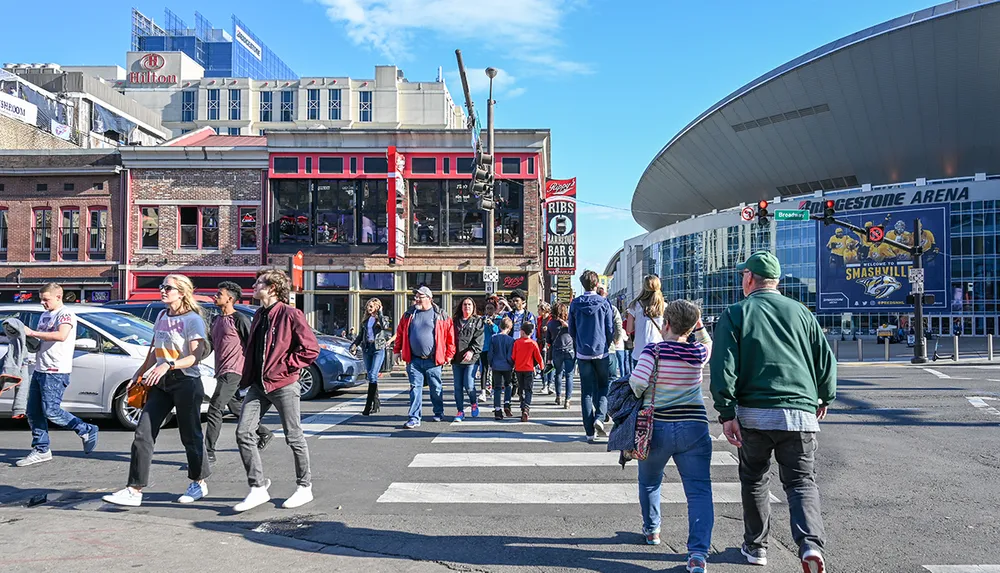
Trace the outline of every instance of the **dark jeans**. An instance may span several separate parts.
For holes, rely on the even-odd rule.
[[[301,425],[300,396],[300,384],[296,382],[266,393],[257,383],[250,387],[244,400],[236,435],[241,457],[248,477],[248,484],[252,487],[262,487],[266,482],[259,450],[257,446],[257,427],[270,406],[275,406],[280,418],[286,441],[293,453],[297,486],[311,486],[311,477],[309,451]]]
[[[26,413],[32,436],[32,448],[41,453],[49,452],[50,442],[48,428],[49,422],[73,431],[82,437],[90,432],[93,427],[61,408],[61,403],[65,389],[69,386],[70,374],[41,373],[36,371],[32,375],[29,386]]]
[[[200,410],[204,397],[204,388],[200,377],[187,376],[178,371],[170,371],[158,384],[149,388],[147,401],[142,411],[131,449],[131,458],[127,485],[136,489],[148,486],[150,467],[156,439],[164,420],[171,410],[175,409],[179,433],[186,452],[189,479],[193,481],[204,480],[212,474],[205,453]]]
[[[236,397],[242,375],[238,373],[227,373],[218,376],[215,391],[210,401],[205,432],[205,449],[207,454],[216,452],[216,446],[223,424],[223,419],[227,406],[233,404],[238,413],[242,407],[242,400]],[[267,438],[273,433],[263,425],[259,425],[256,433],[259,438]]]
[[[511,402],[513,381],[513,371],[501,371],[493,370],[493,377],[494,383],[493,392],[494,410],[501,410],[501,398],[503,398],[503,405],[509,406]]]
[[[581,407],[584,427],[587,436],[594,436],[594,423],[596,419],[605,419],[607,412],[607,397],[610,385],[610,356],[605,358],[588,360],[579,359],[578,364],[581,382]]]
[[[363,350],[363,357],[367,375],[367,380],[369,384],[377,384],[380,372],[385,359],[385,349],[377,349],[373,346]]]
[[[528,413],[530,410],[534,379],[534,371],[527,372],[515,372],[517,383],[517,393],[518,393],[520,409],[522,413]]]
[[[461,414],[464,410],[464,399],[467,394],[470,405],[478,407],[478,394],[475,387],[475,381],[473,373],[474,364],[454,364],[452,367],[453,371],[454,395],[457,411]]]
[[[767,546],[770,524],[770,504],[769,471],[772,452],[779,466],[779,476],[787,497],[790,514],[792,536],[800,549],[800,554],[810,548],[822,550],[825,537],[821,514],[819,490],[815,480],[814,458],[818,443],[815,432],[803,432],[759,430],[743,427],[742,432],[743,445],[739,450],[739,474],[741,483],[746,545],[751,549]]]
[[[480,355],[480,371],[482,376],[481,379],[481,390],[490,390],[491,373],[490,364],[487,351],[483,351]]]
[[[576,365],[576,360],[574,356],[559,356],[557,355],[554,360],[554,365],[556,366],[555,377],[555,391],[557,399],[563,396],[568,400],[572,398],[573,388],[573,376]]]
[[[413,357],[406,368],[410,384],[408,417],[410,421],[419,422],[422,416],[423,392],[423,387],[426,379],[429,389],[434,417],[444,417],[444,404],[442,380],[442,367],[436,364],[434,358],[425,359]]]

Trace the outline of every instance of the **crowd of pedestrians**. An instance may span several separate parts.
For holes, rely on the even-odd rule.
[[[583,293],[570,303],[539,304],[537,317],[526,309],[527,294],[515,290],[508,300],[491,296],[481,316],[472,297],[462,299],[452,315],[436,305],[430,287],[420,286],[395,330],[377,298],[369,299],[352,347],[363,354],[369,384],[363,416],[380,412],[378,381],[388,349],[395,363],[405,362],[410,389],[405,430],[419,428],[423,414],[423,388],[428,385],[434,422],[445,420],[442,367],[452,365],[456,422],[480,413],[480,401],[492,400],[495,420],[514,417],[511,400],[517,395],[521,422],[529,422],[536,381],[545,395],[555,394],[554,404],[569,410],[574,399],[574,372],[578,367],[581,422],[589,443],[606,443],[610,429],[609,390],[625,388],[634,396],[635,428],[627,428],[636,446],[623,448],[623,460],[638,459],[638,493],[645,543],[660,544],[660,492],[666,464],[675,461],[688,503],[687,572],[705,573],[714,524],[711,466],[713,448],[703,390],[703,369],[709,367],[711,395],[727,442],[738,448],[744,529],[741,552],[749,564],[766,565],[770,526],[769,472],[773,456],[788,500],[792,532],[805,573],[825,572],[823,524],[815,468],[819,424],[836,395],[836,361],[819,324],[807,308],[779,293],[780,266],[773,254],[759,251],[738,267],[746,299],[727,308],[716,321],[713,341],[697,304],[685,300],[665,301],[656,275],[645,276],[639,296],[622,311],[609,301],[596,273],[586,270],[580,277]],[[103,498],[109,503],[135,507],[141,505],[160,428],[168,414],[175,410],[191,483],[178,502],[192,503],[207,496],[224,409],[240,410],[236,436],[250,491],[234,510],[243,512],[269,501],[271,480],[266,478],[260,455],[274,436],[260,421],[272,406],[278,413],[286,442],[293,453],[296,490],[282,505],[291,509],[313,501],[309,450],[301,425],[299,373],[317,359],[320,347],[303,314],[289,304],[289,279],[282,270],[260,270],[252,294],[261,306],[251,322],[233,309],[243,291],[231,281],[220,284],[214,302],[221,312],[208,329],[189,278],[176,274],[166,276],[159,288],[166,309],[156,318],[152,346],[127,391],[143,404],[132,447],[126,487]],[[76,431],[87,454],[98,446],[98,429],[61,410],[60,402],[71,371],[77,318],[62,302],[62,288],[48,284],[40,291],[44,311],[37,331],[6,321],[3,328],[39,340],[38,365],[29,385],[26,412],[32,432],[32,451],[16,465],[26,466],[50,460],[48,426],[50,422]],[[217,382],[204,435],[199,418],[204,395],[199,364],[213,350]]]

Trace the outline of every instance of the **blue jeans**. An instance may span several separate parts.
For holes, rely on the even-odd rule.
[[[464,412],[464,395],[468,393],[470,405],[476,406],[478,402],[474,373],[474,364],[464,365],[460,364],[453,365],[454,387],[454,395],[457,412]]]
[[[579,359],[578,363],[581,381],[581,405],[584,428],[587,436],[593,436],[595,419],[604,419],[607,413],[607,397],[610,385],[609,373],[610,365],[610,356],[599,359]]]
[[[687,543],[688,553],[708,556],[714,523],[714,510],[710,470],[712,451],[712,444],[707,423],[699,422],[671,422],[655,421],[648,459],[638,462],[639,497],[643,520],[643,533],[648,534],[660,531],[661,522],[660,505],[661,485],[665,466],[672,456],[677,466],[687,500],[689,533]]]
[[[79,418],[67,412],[60,407],[65,389],[70,384],[70,374],[43,373],[35,371],[31,377],[27,405],[26,413],[32,435],[32,448],[41,453],[49,452],[50,442],[48,428],[49,422],[73,431],[82,437],[92,431],[93,426],[84,422]]]
[[[367,379],[369,384],[377,384],[380,371],[385,359],[385,349],[377,349],[373,348],[365,349],[363,354],[364,362],[367,374]]]
[[[410,406],[408,414],[410,421],[420,421],[421,417],[423,394],[423,387],[425,379],[428,383],[434,416],[443,417],[444,413],[444,407],[441,366],[436,365],[434,359],[422,359],[414,357],[406,369],[410,384],[409,398]]]
[[[573,384],[573,376],[576,365],[576,359],[572,356],[566,356],[562,357],[557,357],[553,360],[556,366],[555,377],[556,375],[555,385],[556,398],[559,399],[564,395],[567,400],[572,398]]]
[[[631,375],[631,360],[626,355],[626,350],[618,350],[616,353],[616,358],[620,376],[623,377]]]
[[[501,397],[503,400],[503,405],[510,406],[512,397],[513,381],[514,375],[512,371],[501,371],[493,370],[493,397],[495,410],[501,410]]]

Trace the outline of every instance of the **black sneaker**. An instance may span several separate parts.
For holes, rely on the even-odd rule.
[[[763,546],[753,550],[749,549],[746,543],[744,543],[741,548],[741,552],[750,564],[763,566],[767,564],[766,550]]]
[[[207,451],[206,456],[209,462],[213,464],[217,462],[217,457],[215,452],[208,452]]]
[[[267,448],[269,444],[273,439],[274,436],[273,433],[269,433],[263,436],[259,436],[258,439],[257,447],[259,451],[263,451]]]
[[[504,419],[504,415],[502,411],[500,410],[495,410],[495,420],[500,421]]]

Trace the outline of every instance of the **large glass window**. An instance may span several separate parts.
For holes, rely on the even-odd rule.
[[[281,95],[280,122],[290,122],[294,121],[294,92],[289,90],[280,91]]]
[[[521,245],[523,236],[523,226],[524,184],[520,181],[505,181],[497,181],[495,188],[496,206],[495,221],[496,225],[495,236],[495,244],[500,245]]]
[[[182,92],[182,121],[187,122],[191,122],[195,121],[196,103],[196,96],[197,92],[193,90],[186,90]]]
[[[471,194],[468,181],[460,180],[437,181],[433,180],[420,180],[411,182],[411,245],[485,245],[485,212],[478,207],[478,198]],[[500,181],[496,185],[495,241],[496,245],[521,245],[523,237],[523,183],[518,181]]]
[[[107,256],[107,237],[108,215],[107,209],[90,209],[90,220],[88,250],[88,258],[92,260],[106,260]]]
[[[341,89],[330,89],[328,92],[329,99],[328,108],[328,120],[341,120]]]
[[[373,92],[369,91],[361,91],[359,94],[359,122],[372,122],[372,97]]]
[[[198,231],[199,215],[197,207],[182,207],[178,209],[178,216],[180,224],[179,245],[181,248],[198,249]]]
[[[470,192],[470,181],[450,181],[446,183],[448,211],[448,244],[453,245],[464,244],[485,245],[485,236],[484,232],[485,214],[478,206],[477,198]]]
[[[407,272],[407,289],[411,291],[416,289],[422,286],[426,286],[436,292],[443,289],[443,273],[431,272]]]
[[[354,181],[346,180],[326,180],[316,182],[316,234],[315,245],[342,244],[355,244],[355,205],[356,201]]]
[[[145,207],[140,210],[141,243],[140,247],[143,249],[159,249],[159,215],[157,207]]]
[[[277,232],[271,235],[277,238],[277,242],[283,244],[311,244],[311,218],[312,206],[309,182],[302,180],[276,180],[273,187]]]
[[[62,212],[61,235],[61,251],[60,256],[62,260],[78,260],[79,256],[80,211],[77,209],[64,209]]]
[[[229,120],[234,121],[241,120],[241,90],[237,89],[229,89]]]
[[[388,230],[387,209],[388,193],[386,180],[358,180],[357,184],[361,200],[360,221],[360,244],[386,244]]]
[[[388,272],[361,272],[360,276],[361,290],[394,291],[394,273]]]
[[[34,209],[33,216],[34,216],[33,227],[33,258],[37,261],[46,261],[51,260],[51,209],[47,208]]]
[[[334,295],[324,294],[315,296],[315,307],[317,315],[316,327],[321,333],[339,336],[346,336],[348,324],[348,294]]]
[[[327,290],[350,290],[350,272],[318,272],[316,275],[316,288]]]
[[[180,227],[179,247],[185,249],[219,249],[219,233],[218,208],[214,207],[178,207]]]
[[[208,120],[219,120],[220,116],[220,89],[209,89],[207,92],[207,106]]]
[[[442,181],[412,181],[411,188],[411,215],[412,219],[411,238],[411,244],[420,245],[440,245],[440,236],[442,204]]]
[[[320,108],[320,89],[307,89],[308,100],[307,104],[308,120],[319,120]]]
[[[239,249],[256,249],[258,244],[257,235],[257,217],[258,209],[255,207],[241,207],[239,211],[240,222],[239,227]]]
[[[273,92],[267,91],[260,91],[260,122],[271,122],[273,117]]]

